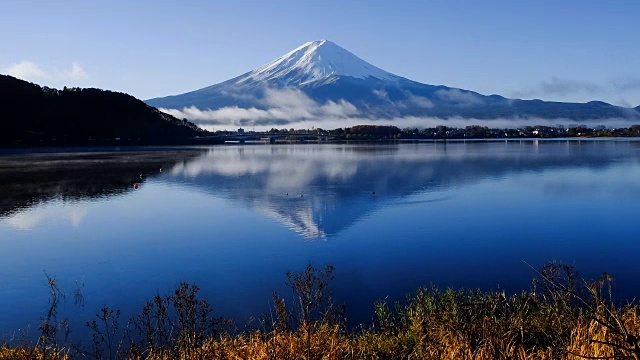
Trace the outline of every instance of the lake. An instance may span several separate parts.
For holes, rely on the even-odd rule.
[[[608,271],[616,280],[615,292],[620,300],[635,297],[640,276],[636,247],[640,201],[640,140],[551,140],[439,142],[388,144],[360,144],[234,145],[175,148],[74,149],[0,151],[0,338],[34,334],[49,304],[45,273],[53,275],[67,296],[60,313],[70,318],[72,332],[78,333],[102,306],[121,309],[126,316],[139,312],[145,302],[157,294],[168,294],[182,281],[197,283],[217,314],[235,319],[240,329],[269,310],[274,290],[287,295],[285,272],[303,270],[306,264],[335,266],[334,294],[338,302],[345,304],[349,324],[370,323],[376,299],[402,300],[406,294],[424,285],[458,288],[504,289],[511,292],[530,288],[535,269],[551,259],[575,265],[587,279]],[[82,305],[73,304],[76,288],[82,293]]]

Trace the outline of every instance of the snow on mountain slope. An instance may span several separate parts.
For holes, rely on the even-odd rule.
[[[281,84],[294,85],[303,85],[313,83],[325,83],[336,76],[347,76],[360,79],[374,78],[380,80],[395,80],[401,78],[370,64],[332,42],[325,40],[319,40],[306,43],[272,62],[239,77],[236,83],[241,84],[251,81],[259,81],[278,80]]]

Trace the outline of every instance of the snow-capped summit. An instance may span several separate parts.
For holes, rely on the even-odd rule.
[[[303,85],[315,82],[320,83],[328,83],[337,76],[347,76],[360,79],[375,78],[381,80],[395,80],[399,77],[374,66],[359,58],[350,52],[332,42],[325,40],[308,42],[277,59],[259,68],[239,77],[235,83],[241,84],[250,81],[261,81],[276,80],[283,84]]]

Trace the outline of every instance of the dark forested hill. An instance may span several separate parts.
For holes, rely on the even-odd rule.
[[[77,145],[134,144],[179,144],[188,142],[190,138],[200,135],[203,131],[191,123],[166,114],[127,94],[90,88],[86,89],[75,88],[59,90],[44,87],[8,76],[0,75],[0,146]]]

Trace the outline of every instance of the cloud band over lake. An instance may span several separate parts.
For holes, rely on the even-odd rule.
[[[480,125],[492,128],[513,128],[538,125],[551,126],[561,125],[568,126],[582,124],[587,121],[592,124],[613,127],[627,127],[633,122],[628,119],[617,118],[578,121],[560,117],[551,119],[536,117],[507,117],[491,119],[468,118],[459,116],[446,117],[424,116],[373,116],[366,114],[351,103],[345,100],[320,102],[314,100],[298,89],[285,88],[283,89],[267,89],[263,98],[255,100],[261,107],[251,107],[229,106],[216,109],[201,109],[195,106],[191,106],[180,109],[160,108],[161,111],[181,119],[185,118],[208,130],[233,130],[239,127],[252,127],[259,131],[282,127],[291,128],[314,128],[334,129],[366,124],[377,125],[393,125],[401,128],[410,127],[424,128],[442,125],[454,127],[464,127],[470,125]],[[483,100],[471,94],[452,89],[450,90],[440,90],[435,94],[438,98],[446,100],[462,108],[476,105]],[[407,99],[395,103],[401,107],[408,100],[429,110],[437,106],[427,98],[408,94]],[[376,91],[375,95],[390,102],[385,91]]]

